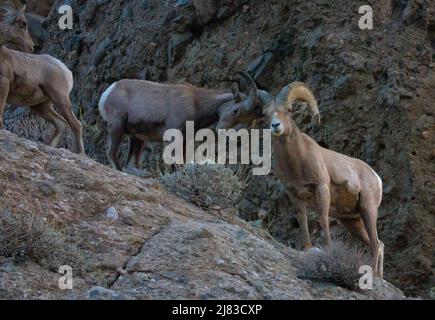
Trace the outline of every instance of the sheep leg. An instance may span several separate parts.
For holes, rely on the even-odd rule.
[[[340,222],[350,233],[358,238],[362,241],[367,245],[370,246],[370,242],[369,237],[365,228],[362,218],[349,219],[343,218],[342,219],[338,219]]]
[[[4,109],[9,92],[9,88],[10,84],[9,80],[3,77],[0,77],[0,124],[0,129],[1,131],[4,127],[3,120],[3,115]]]
[[[317,202],[320,215],[320,219],[319,217],[321,227],[325,235],[327,246],[330,246],[332,241],[329,228],[329,212],[331,200],[330,192],[329,188],[327,184],[322,184],[317,187],[316,192]]]
[[[133,160],[134,155],[134,151],[137,147],[137,138],[130,136],[129,139],[129,149],[127,159],[127,167],[130,168],[134,167],[134,158]]]
[[[65,119],[71,128],[73,132],[75,138],[76,144],[76,149],[77,153],[81,154],[85,153],[84,149],[83,138],[82,126],[81,124],[74,114],[72,110],[72,105],[69,99],[69,97],[66,102],[62,104],[57,104],[57,108],[58,107],[61,114]]]
[[[371,265],[376,275],[382,278],[383,276],[383,266],[379,265],[383,262],[383,243],[379,240],[377,232],[377,207],[371,199],[366,199],[363,195],[361,198],[361,212],[362,218],[364,222],[365,228],[368,234],[372,259]]]
[[[46,87],[42,89],[44,89],[51,100],[58,109],[60,114],[66,121],[70,127],[74,135],[75,140],[76,144],[76,152],[80,154],[84,154],[83,134],[82,130],[82,126],[80,122],[74,114],[72,110],[72,104],[68,93],[60,92],[56,90],[56,87]]]
[[[141,140],[134,137],[130,137],[129,151],[128,158],[128,167],[131,168],[141,169],[141,157],[143,153],[145,143]]]
[[[308,225],[308,219],[306,206],[304,202],[294,197],[291,193],[287,191],[288,196],[295,206],[297,211],[297,219],[301,230],[303,242],[303,250],[306,251],[312,248],[312,243],[310,237]]]
[[[137,168],[142,169],[142,164],[144,156],[145,150],[145,148],[147,144],[146,142],[142,142],[141,146],[140,147],[136,153],[135,155],[135,159]]]
[[[124,131],[124,129],[122,125],[118,123],[114,125],[110,124],[108,128],[109,134],[110,146],[107,155],[109,160],[112,165],[112,167],[116,170],[122,171],[122,168],[119,162],[118,156],[119,150],[119,146],[120,146]]]
[[[67,124],[65,120],[53,109],[53,104],[50,102],[46,102],[35,106],[32,106],[31,109],[34,112],[39,116],[51,123],[55,126],[55,132],[51,139],[49,140],[48,144],[53,147],[57,147],[59,143],[62,136],[67,128]]]
[[[306,207],[304,204],[300,203],[297,207],[297,218],[301,229],[303,240],[303,250],[306,251],[312,248],[312,243],[310,237],[308,225],[308,220]]]
[[[382,280],[383,278],[383,274],[384,256],[384,244],[383,242],[379,240],[380,246],[379,258],[378,263],[378,267],[377,271],[378,275]]]

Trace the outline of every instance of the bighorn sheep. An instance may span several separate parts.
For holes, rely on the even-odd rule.
[[[217,122],[220,117],[228,117],[228,113],[232,112],[234,105],[238,102],[246,108],[253,106],[257,103],[255,83],[251,83],[250,89],[247,96],[237,94],[237,99],[232,92],[201,88],[192,85],[188,83],[164,84],[141,80],[120,80],[109,87],[103,94],[99,102],[100,115],[108,122],[110,145],[108,157],[114,169],[122,170],[118,158],[119,145],[124,134],[130,135],[130,145],[127,163],[129,168],[140,169],[142,155],[146,143],[152,141],[162,142],[164,132],[168,129],[184,129],[186,121],[195,121],[195,129],[205,128]],[[244,100],[239,102],[239,98]]]
[[[0,5],[0,123],[0,129],[3,129],[3,113],[6,102],[15,105],[28,106],[34,112],[54,125],[56,130],[49,143],[53,147],[57,146],[62,135],[66,129],[67,123],[71,128],[75,137],[78,153],[84,153],[82,134],[82,127],[72,111],[70,95],[73,85],[73,77],[71,71],[60,61],[48,55],[40,55],[30,54],[33,50],[33,42],[27,30],[27,21],[24,15],[25,8],[20,6],[17,1],[2,1]],[[59,115],[53,108],[54,103],[62,115]],[[25,52],[12,50],[12,47]]]
[[[316,121],[320,122],[319,110],[315,97],[311,91],[304,83],[294,82],[287,86],[275,97],[265,91],[259,90],[259,96],[264,113],[270,121],[270,127],[272,134],[276,137],[273,142],[273,150],[276,157],[275,174],[285,186],[288,194],[297,209],[299,221],[303,235],[304,250],[312,247],[307,220],[307,209],[318,210],[320,214],[320,224],[324,232],[327,244],[331,244],[331,237],[329,229],[329,216],[335,217],[353,234],[359,237],[370,247],[373,271],[379,276],[383,277],[383,258],[384,244],[378,239],[377,228],[378,209],[382,198],[382,181],[372,168],[362,161],[321,147],[311,138],[299,130],[292,118],[293,112],[293,103],[298,100],[305,101],[308,105]],[[248,122],[255,118],[257,111],[239,106],[233,113],[232,117],[224,119],[219,123],[219,127],[228,128],[237,123]]]

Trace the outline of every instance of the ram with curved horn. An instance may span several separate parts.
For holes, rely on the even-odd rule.
[[[122,169],[118,157],[120,143],[124,135],[128,135],[130,142],[129,153],[127,159],[128,170],[140,169],[145,146],[149,142],[162,142],[165,131],[169,129],[184,129],[187,121],[194,121],[196,130],[214,125],[221,118],[229,115],[239,107],[250,108],[257,103],[256,88],[251,85],[247,96],[238,92],[238,90],[219,90],[200,88],[187,83],[181,83],[165,84],[142,80],[129,80],[125,79],[114,83],[103,93],[99,102],[99,110],[102,117],[108,124],[110,143],[108,157],[113,167],[118,170]]]
[[[242,77],[246,82],[248,90],[248,95],[246,96],[240,93],[237,83],[233,86],[232,91],[234,96],[235,104],[227,108],[220,114],[219,121],[215,129],[221,129],[225,127],[234,127],[238,124],[248,124],[257,118],[261,116],[262,112],[259,106],[259,91],[254,80],[246,73],[240,71],[236,73]],[[237,124],[234,120],[234,126],[232,120],[237,118]]]
[[[238,72],[247,83],[249,88],[250,95],[256,99],[246,100],[235,105],[233,110],[229,110],[221,115],[217,128],[222,129],[229,128],[233,128],[240,124],[250,124],[254,121],[263,117],[266,110],[270,109],[270,105],[281,104],[292,104],[297,101],[303,101],[307,103],[311,112],[313,118],[313,122],[318,125],[320,122],[320,115],[318,106],[315,98],[307,86],[301,82],[294,82],[281,90],[276,97],[272,96],[268,91],[258,89],[255,82],[250,75],[244,72]],[[234,94],[237,98],[237,89]],[[254,94],[254,90],[257,92]]]
[[[382,199],[382,181],[373,169],[363,161],[323,148],[307,135],[300,131],[293,119],[293,103],[298,100],[307,102],[316,123],[320,122],[319,108],[314,95],[306,84],[299,82],[293,82],[282,89],[275,98],[267,92],[259,90],[258,95],[262,105],[262,112],[269,120],[271,133],[275,136],[273,143],[273,150],[276,160],[273,170],[276,177],[283,183],[292,202],[297,208],[299,222],[302,232],[304,249],[310,249],[312,245],[308,228],[307,213],[309,209],[319,211],[319,220],[325,236],[327,245],[331,244],[331,237],[329,229],[329,217],[335,217],[354,235],[361,239],[370,248],[372,259],[372,268],[376,275],[383,277],[383,266],[384,244],[378,239],[377,226],[378,209]],[[249,118],[246,110],[241,108],[229,122],[234,125],[240,122],[240,111],[245,113],[245,119]],[[248,110],[254,118],[258,112],[254,109]],[[227,128],[222,122],[221,127]]]

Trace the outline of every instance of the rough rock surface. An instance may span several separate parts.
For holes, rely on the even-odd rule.
[[[114,171],[85,157],[73,154],[64,149],[55,149],[20,138],[6,131],[0,131],[0,188],[1,208],[7,207],[23,212],[32,212],[46,218],[57,227],[67,230],[78,239],[80,248],[88,258],[87,272],[74,278],[74,290],[59,290],[58,283],[60,275],[46,270],[31,262],[17,264],[9,259],[0,258],[0,299],[78,299],[256,299],[400,299],[404,297],[400,290],[385,282],[377,284],[374,290],[357,293],[326,283],[315,283],[296,278],[294,264],[297,253],[274,240],[267,233],[223,212],[219,216],[208,213],[165,192],[156,181],[143,179]],[[119,216],[116,221],[107,217],[107,208],[115,208]]]
[[[435,33],[435,2],[431,0],[334,1],[264,0],[135,0],[117,1],[71,0],[75,22],[73,30],[62,31],[57,27],[58,15],[54,9],[47,21],[47,40],[43,50],[61,59],[74,71],[75,81],[73,99],[76,110],[85,126],[86,151],[93,158],[105,164],[105,126],[98,113],[97,104],[101,94],[111,83],[122,78],[136,78],[157,81],[187,80],[197,85],[229,89],[236,70],[249,70],[261,87],[274,93],[292,80],[305,81],[312,87],[318,99],[323,121],[319,128],[313,129],[306,126],[307,118],[298,120],[302,129],[315,138],[321,145],[368,162],[384,180],[384,193],[379,220],[380,237],[386,244],[386,278],[410,294],[426,296],[435,285],[434,273],[435,203],[434,179],[435,173],[434,131]],[[263,223],[276,238],[294,248],[300,248],[300,236],[292,205],[288,200],[281,185],[271,177],[254,180],[241,207],[242,217],[259,221],[259,211],[268,213]],[[47,141],[47,126],[23,110],[10,109],[5,117],[7,128],[24,137]],[[358,7],[371,4],[374,11],[374,29],[361,31],[358,27]],[[310,217],[310,227],[317,244],[322,238],[315,214]],[[343,234],[342,227],[332,220],[332,231],[338,235]],[[63,145],[71,143],[69,136]]]
[[[45,17],[49,14],[55,1],[56,0],[27,0],[25,1],[26,5],[26,10],[35,14]]]

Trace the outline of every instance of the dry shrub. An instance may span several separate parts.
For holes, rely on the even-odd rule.
[[[369,258],[363,249],[351,245],[348,241],[342,240],[334,240],[330,247],[323,248],[322,250],[311,250],[303,254],[302,258],[299,259],[297,267],[298,269],[298,277],[315,281],[324,282],[332,282],[342,287],[355,290],[358,289],[358,283],[361,276],[359,270],[362,265],[369,265]]]
[[[216,208],[225,209],[234,208],[240,199],[249,182],[249,177],[241,167],[233,168],[224,165],[210,164],[188,164],[180,167],[172,173],[167,173],[160,176],[160,180],[165,187],[173,193],[201,207],[208,208]]]
[[[74,270],[80,273],[84,270],[85,260],[81,253],[76,246],[67,236],[55,230],[41,217],[36,215],[25,213],[14,213],[8,210],[0,210],[0,256],[13,258],[17,262],[23,262],[29,260],[33,261],[38,264],[53,271],[57,272],[60,266],[64,265],[68,265],[74,268]]]

